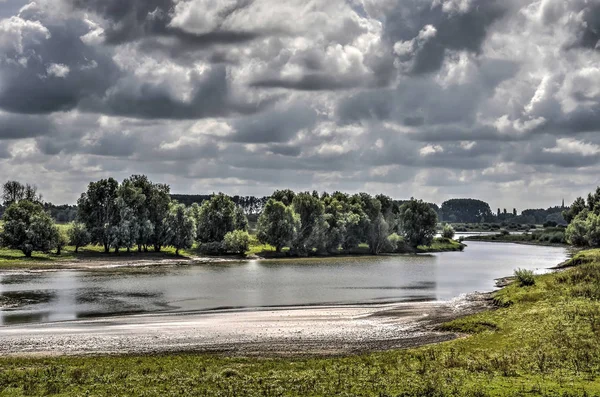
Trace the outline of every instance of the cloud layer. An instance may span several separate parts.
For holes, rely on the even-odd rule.
[[[48,200],[73,203],[88,181],[109,175],[120,178],[141,172],[181,193],[267,194],[277,188],[384,192],[397,198],[418,197],[439,202],[452,197],[474,197],[488,200],[493,207],[534,207],[558,204],[563,197],[568,201],[596,187],[600,158],[600,0],[286,0],[38,0],[0,2],[0,171],[3,176],[38,184]]]

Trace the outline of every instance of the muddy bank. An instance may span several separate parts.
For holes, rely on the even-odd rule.
[[[410,347],[450,340],[461,335],[437,330],[440,323],[491,308],[490,294],[474,294],[451,302],[418,302],[377,305],[366,305],[290,308],[279,310],[206,312],[194,313],[134,315],[99,319],[0,327],[0,355],[54,355],[163,353],[185,351],[225,353],[231,355],[289,356],[300,355],[339,355]]]

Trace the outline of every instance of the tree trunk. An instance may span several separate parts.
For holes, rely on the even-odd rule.
[[[104,243],[104,249],[105,251],[103,252],[108,253],[110,252],[110,246],[106,243]]]
[[[61,247],[59,246],[57,246],[56,251],[56,255],[61,255]]]
[[[147,254],[148,250],[148,246],[146,245],[144,245],[144,252],[146,252]]]
[[[138,244],[138,250],[137,248],[138,252],[140,252],[142,251],[142,245],[140,244]]]
[[[128,253],[132,252],[130,250],[130,248],[128,245],[127,249],[127,253]]]
[[[117,246],[115,246],[114,251],[114,253],[119,253],[119,247]]]
[[[32,254],[32,251],[27,250],[23,250],[24,255],[28,258],[31,258]]]
[[[161,250],[161,245],[156,245],[155,243],[154,247],[154,251],[156,252],[160,252]]]
[[[282,247],[279,245],[277,245],[276,248],[276,252],[279,253],[281,252]]]
[[[78,248],[80,247],[76,245],[75,247],[75,251],[73,252],[78,253]]]
[[[176,248],[176,256],[179,256],[179,248]]]

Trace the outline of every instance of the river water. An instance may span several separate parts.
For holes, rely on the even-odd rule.
[[[195,311],[234,308],[252,308],[305,305],[399,302],[404,301],[448,300],[473,291],[490,291],[494,289],[494,279],[509,275],[517,268],[522,268],[542,271],[567,259],[568,253],[566,248],[478,242],[469,242],[465,251],[413,256],[397,256],[251,261],[210,265],[153,267],[140,271],[62,271],[31,273],[0,273],[0,295],[23,304],[17,307],[0,310],[0,325],[39,322],[50,322],[119,314],[167,311]]]

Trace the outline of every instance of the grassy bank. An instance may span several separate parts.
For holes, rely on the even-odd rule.
[[[530,233],[516,234],[498,233],[494,235],[490,235],[470,236],[463,239],[465,241],[475,241],[496,242],[519,243],[538,245],[566,245],[564,229],[560,228],[546,228],[548,229],[537,230]]]
[[[498,309],[457,320],[445,325],[445,329],[467,333],[470,337],[422,348],[337,358],[276,359],[248,358],[231,358],[209,355],[183,354],[151,356],[40,358],[0,358],[0,396],[49,395],[76,396],[83,395],[106,396],[181,396],[204,395],[227,396],[507,396],[600,396],[600,251],[580,253],[573,261],[580,264],[561,273],[536,276],[534,286],[524,287],[513,284],[495,294]]]
[[[78,249],[79,253],[75,253],[75,246],[64,247],[60,256],[53,253],[46,253],[34,252],[31,258],[26,258],[21,251],[10,249],[0,249],[0,268],[5,270],[14,269],[52,269],[62,267],[66,264],[78,261],[109,261],[120,262],[140,260],[158,260],[171,259],[175,260],[196,257],[205,255],[197,245],[188,250],[180,250],[180,256],[176,256],[174,247],[165,247],[159,252],[155,252],[150,248],[149,252],[137,252],[137,248],[132,249],[130,253],[125,250],[121,249],[119,253],[114,253],[112,249],[110,253],[105,253],[102,246],[89,245]],[[464,250],[464,245],[454,240],[440,238],[436,238],[430,247],[420,246],[417,250],[407,249],[401,249],[396,253],[416,253],[452,251],[460,251]],[[249,249],[244,256],[257,256],[267,258],[293,257],[288,247],[283,248],[282,253],[276,253],[275,248],[267,244],[262,244],[256,240],[255,236],[252,236]],[[325,256],[360,255],[370,255],[369,247],[364,243],[351,250],[341,250],[336,254],[330,254]],[[223,256],[227,258],[241,258],[238,256]],[[324,256],[315,254],[313,256]]]

